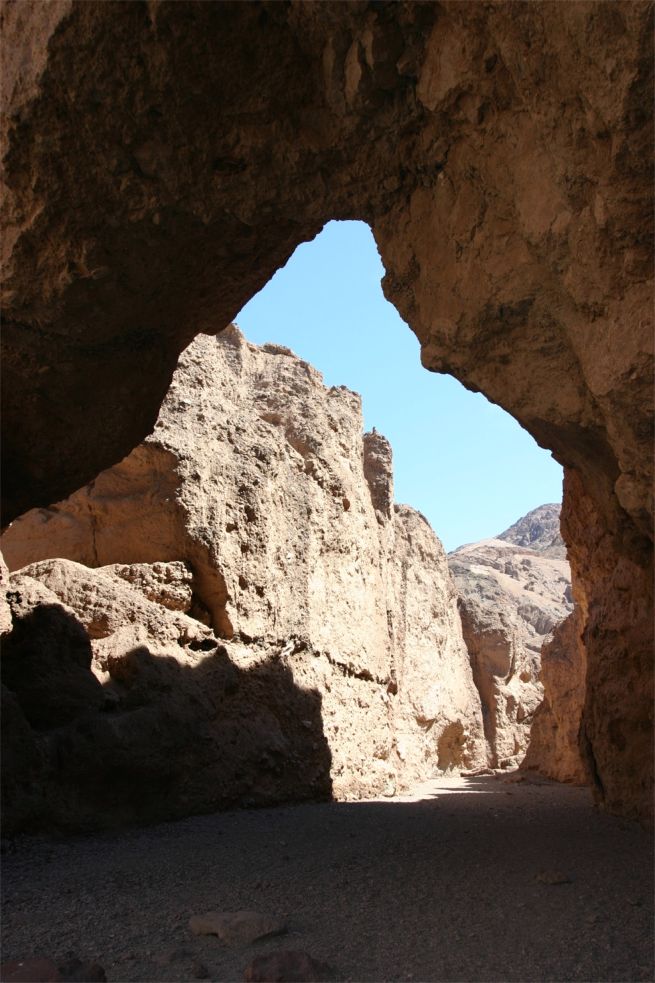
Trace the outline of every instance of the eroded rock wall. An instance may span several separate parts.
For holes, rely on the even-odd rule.
[[[228,651],[206,626],[186,614],[150,600],[142,591],[143,582],[166,573],[169,584],[179,582],[179,565],[158,564],[156,572],[142,564],[132,586],[110,567],[94,569],[66,560],[50,560],[28,566],[12,576],[9,595],[14,627],[3,643],[3,829],[5,834],[39,828],[88,829],[178,817],[219,808],[330,797],[331,754],[323,731],[321,695],[298,684],[288,660],[275,647],[264,652],[233,644]]]
[[[579,557],[577,577],[592,611],[609,611],[619,645],[589,659],[588,738],[598,767],[600,796],[609,807],[640,811],[652,772],[652,755],[638,755],[648,717],[634,714],[652,701],[652,668],[643,655],[653,640],[642,606],[652,604],[652,5],[648,3],[444,3],[4,4],[4,76],[4,207],[3,440],[5,522],[31,507],[59,500],[123,457],[151,430],[180,351],[197,331],[222,329],[303,240],[313,237],[328,218],[362,218],[372,225],[387,272],[384,290],[420,339],[425,366],[450,373],[506,408],[578,478],[567,509],[589,499],[598,535],[592,538],[578,523],[566,523],[567,544]],[[621,686],[625,645],[636,670],[637,702]],[[607,570],[633,570],[623,584]],[[632,775],[633,798],[619,774]],[[639,634],[630,614],[639,609]]]
[[[631,556],[617,549],[615,538],[608,532],[606,523],[576,472],[566,471],[564,484],[566,492],[561,526],[568,543],[574,596],[581,615],[581,633],[587,660],[585,700],[581,724],[581,743],[586,765],[598,800],[616,813],[647,818],[652,810],[653,757],[653,582],[646,556],[637,549]]]
[[[542,668],[542,647],[553,631],[573,610],[569,569],[559,531],[559,506],[543,506],[524,517],[498,537],[461,547],[449,555],[448,560],[458,593],[458,603],[475,682],[481,696],[485,731],[491,767],[514,767],[522,761],[530,742],[533,720],[544,694],[540,673]],[[571,655],[578,677],[577,654],[574,646]],[[579,719],[583,702],[580,698],[577,709]]]
[[[586,654],[581,635],[582,631],[580,611],[577,609],[556,627],[552,635],[542,646],[540,680],[543,686],[544,697],[533,717],[527,752],[521,764],[522,769],[536,771],[557,781],[588,784],[590,780],[587,764],[581,746],[581,725],[585,694]]]
[[[394,505],[391,449],[382,434],[362,434],[360,397],[344,388],[326,389],[318,372],[284,347],[250,345],[233,326],[215,338],[199,337],[184,354],[152,436],[122,462],[62,503],[26,514],[9,528],[1,541],[12,573],[10,597],[29,597],[43,589],[81,636],[86,660],[79,671],[101,700],[84,715],[112,764],[129,758],[132,744],[147,738],[149,750],[135,748],[133,769],[158,775],[167,760],[167,779],[148,804],[141,800],[132,808],[137,818],[197,811],[234,802],[253,803],[333,794],[341,799],[396,792],[440,770],[476,767],[486,762],[480,705],[462,636],[455,594],[443,548],[425,519],[409,507]],[[84,822],[90,822],[86,745],[80,737],[79,786],[73,795],[68,771],[61,779]],[[6,684],[20,706],[36,704],[25,677],[10,674]],[[99,808],[99,821],[114,821],[132,809],[121,778],[115,809]],[[37,675],[53,674],[52,699],[66,679],[47,662]],[[31,742],[52,747],[48,721]],[[35,599],[21,620],[45,617]],[[267,679],[278,680],[260,706],[258,696]],[[44,765],[45,785],[57,785],[58,775]],[[75,755],[77,716],[66,736]],[[149,720],[147,735],[135,717],[136,707]],[[231,692],[218,678],[222,672],[235,682]],[[231,786],[243,755],[243,776]],[[59,811],[56,821],[71,822],[70,814]],[[187,766],[195,777],[179,779]],[[290,777],[298,771],[298,795]],[[24,707],[27,724],[38,728]],[[312,710],[299,716],[304,701]]]

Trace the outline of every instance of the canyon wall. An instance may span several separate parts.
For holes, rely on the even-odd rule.
[[[652,571],[641,562],[641,555],[617,554],[615,544],[593,498],[585,492],[580,476],[574,470],[565,471],[562,528],[569,547],[574,599],[581,615],[581,636],[586,654],[586,685],[581,734],[586,767],[596,788],[599,799],[617,813],[647,817],[652,813],[653,718],[654,702],[650,685],[653,663]]]
[[[47,822],[80,826],[185,814],[231,804],[253,804],[326,795],[347,798],[395,793],[439,771],[486,764],[482,721],[444,550],[425,519],[409,507],[394,505],[391,448],[382,434],[363,434],[360,397],[343,387],[326,389],[318,372],[284,347],[249,345],[233,326],[215,338],[200,337],[185,351],[152,435],[123,461],[62,503],[26,514],[8,527],[1,544],[12,572],[8,594],[15,624],[5,643],[4,678],[9,709],[5,806],[9,828]],[[132,801],[131,790],[136,782],[145,792]]]
[[[530,743],[533,721],[545,695],[540,676],[542,668],[542,649],[553,629],[573,611],[569,568],[559,530],[559,506],[547,505],[534,510],[497,537],[461,547],[449,555],[448,563],[459,594],[458,603],[475,682],[481,696],[485,732],[491,767],[513,767],[521,762]],[[580,655],[574,644],[569,651],[564,643],[561,647],[569,654],[577,680]],[[572,741],[571,757],[577,754],[577,732]],[[583,697],[578,693],[577,715],[579,720]],[[554,762],[546,770],[556,778]],[[575,709],[568,703],[566,713],[575,715]]]
[[[582,640],[582,627],[580,613],[578,608],[554,629],[552,636],[545,641],[541,651],[540,680],[543,686],[543,700],[534,713],[527,752],[520,766],[525,771],[534,771],[558,781],[586,784],[590,782],[585,735],[580,733],[585,694],[586,654]]]
[[[312,238],[329,218],[359,218],[371,223],[386,269],[384,290],[420,340],[424,366],[451,374],[509,410],[567,469],[564,530],[582,610],[588,665],[584,723],[597,798],[610,809],[636,816],[652,813],[652,704],[652,303],[652,5],[648,3],[336,3],[61,3],[7,3],[2,6],[3,60],[3,441],[5,521],[63,498],[121,459],[151,431],[180,351],[198,331],[220,331],[301,242]],[[221,586],[211,603],[220,610]]]

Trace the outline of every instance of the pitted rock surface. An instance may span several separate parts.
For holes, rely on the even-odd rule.
[[[54,508],[33,511],[12,524],[3,538],[14,592],[48,591],[86,639],[86,672],[105,702],[89,724],[110,768],[130,760],[123,782],[112,788],[113,806],[103,798],[98,821],[111,824],[124,816],[180,815],[213,807],[332,795],[345,799],[394,794],[436,773],[486,764],[482,719],[445,554],[429,523],[410,506],[394,505],[390,444],[379,434],[363,435],[360,397],[345,388],[325,388],[319,372],[287,350],[250,345],[234,326],[215,338],[199,337],[184,354],[152,436],[121,463]],[[81,743],[74,803],[89,795],[85,745]],[[51,819],[75,825],[73,805],[62,819],[54,794]],[[59,775],[54,765],[46,781],[76,785],[72,774]],[[128,776],[138,777],[144,796],[130,799]],[[47,746],[64,738],[46,734],[34,738]],[[76,729],[65,734],[75,757]],[[49,689],[56,698],[57,673]],[[91,822],[88,808],[78,821]]]

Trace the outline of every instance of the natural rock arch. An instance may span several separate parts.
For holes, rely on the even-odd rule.
[[[650,328],[652,11],[651,4],[363,3],[59,3],[4,6],[5,175],[3,398],[5,519],[61,498],[125,455],[151,428],[180,350],[197,331],[220,331],[293,251],[331,218],[364,218],[372,227],[386,268],[385,291],[420,339],[425,367],[450,373],[507,409],[566,466],[564,533],[570,547],[576,595],[583,614],[589,666],[585,740],[600,796],[609,808],[637,815],[649,812],[652,768],[651,332]]]

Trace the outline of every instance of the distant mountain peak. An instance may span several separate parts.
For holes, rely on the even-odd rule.
[[[557,504],[544,504],[532,510],[495,538],[551,556],[565,557],[565,546],[560,534],[560,516],[561,506]]]

